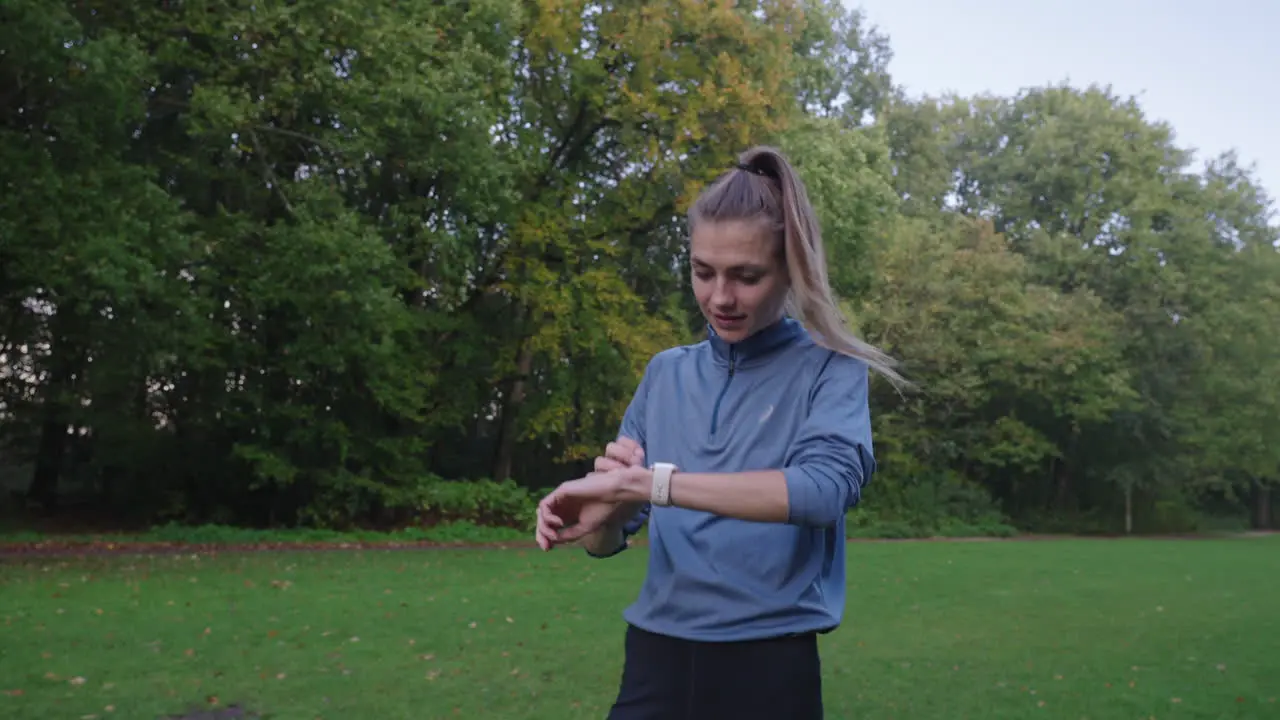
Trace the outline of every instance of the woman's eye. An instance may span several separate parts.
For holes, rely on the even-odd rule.
[[[749,285],[755,285],[761,280],[761,276],[757,275],[749,275],[740,277],[740,281],[744,284]]]
[[[714,273],[706,271],[697,271],[694,276],[701,280],[709,280],[714,278]]]

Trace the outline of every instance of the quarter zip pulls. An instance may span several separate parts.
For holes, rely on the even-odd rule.
[[[729,343],[720,338],[708,324],[708,341],[717,363],[726,366],[724,381],[720,388],[713,407],[709,429],[710,436],[715,437],[721,425],[721,407],[739,368],[760,363],[803,337],[805,333],[801,324],[789,317],[785,317],[738,343]]]
[[[791,344],[805,337],[807,333],[799,322],[789,317],[785,317],[740,342],[731,344],[725,341],[716,334],[713,328],[708,325],[708,342],[716,362],[728,366],[732,364],[735,370],[755,364]]]
[[[720,391],[713,410],[710,432],[713,437],[716,434],[720,409],[721,404],[726,394],[733,379],[736,367],[736,348],[730,344],[729,349],[729,363],[726,380]]]

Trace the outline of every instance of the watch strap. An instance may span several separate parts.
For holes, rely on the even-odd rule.
[[[673,473],[677,470],[676,466],[670,463],[659,462],[652,465],[653,479],[650,500],[653,505],[665,507],[671,505],[671,482]]]

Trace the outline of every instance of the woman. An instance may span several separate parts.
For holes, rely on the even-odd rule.
[[[620,435],[595,462],[595,473],[560,485],[539,504],[536,537],[542,549],[579,540],[593,556],[604,557],[620,552],[646,519],[650,526],[650,565],[638,598],[623,614],[628,624],[621,687],[609,717],[615,720],[745,718],[800,720],[823,717],[817,636],[839,626],[845,603],[845,517],[874,471],[867,392],[869,367],[899,381],[888,357],[848,332],[829,286],[819,228],[800,178],[784,157],[772,148],[757,148],[743,154],[738,165],[704,191],[689,212],[693,293],[709,327],[707,341],[665,351],[652,358],[623,420]]]

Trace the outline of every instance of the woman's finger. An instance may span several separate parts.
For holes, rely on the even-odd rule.
[[[557,532],[556,528],[561,524],[559,517],[549,517],[539,508],[536,529],[537,540],[540,547],[544,550],[549,550],[556,543],[557,537]]]
[[[624,437],[608,444],[606,448],[606,455],[611,459],[625,467],[643,465],[644,451],[638,443],[630,438]]]
[[[636,442],[625,437],[609,443],[606,447],[606,456],[624,466],[628,466],[632,465],[640,448]]]
[[[567,543],[575,541],[591,533],[591,531],[579,525],[564,529],[559,531],[557,535],[557,541],[561,543]]]
[[[537,508],[537,517],[541,520],[546,522],[554,527],[561,527],[565,523],[553,509],[554,501],[549,497],[540,502]]]
[[[613,458],[605,456],[600,456],[595,458],[594,467],[594,472],[609,472],[624,467],[623,463]]]
[[[535,529],[535,539],[539,547],[545,551],[550,549],[550,544],[547,535],[547,527],[543,519],[541,512],[539,512],[537,518]]]

